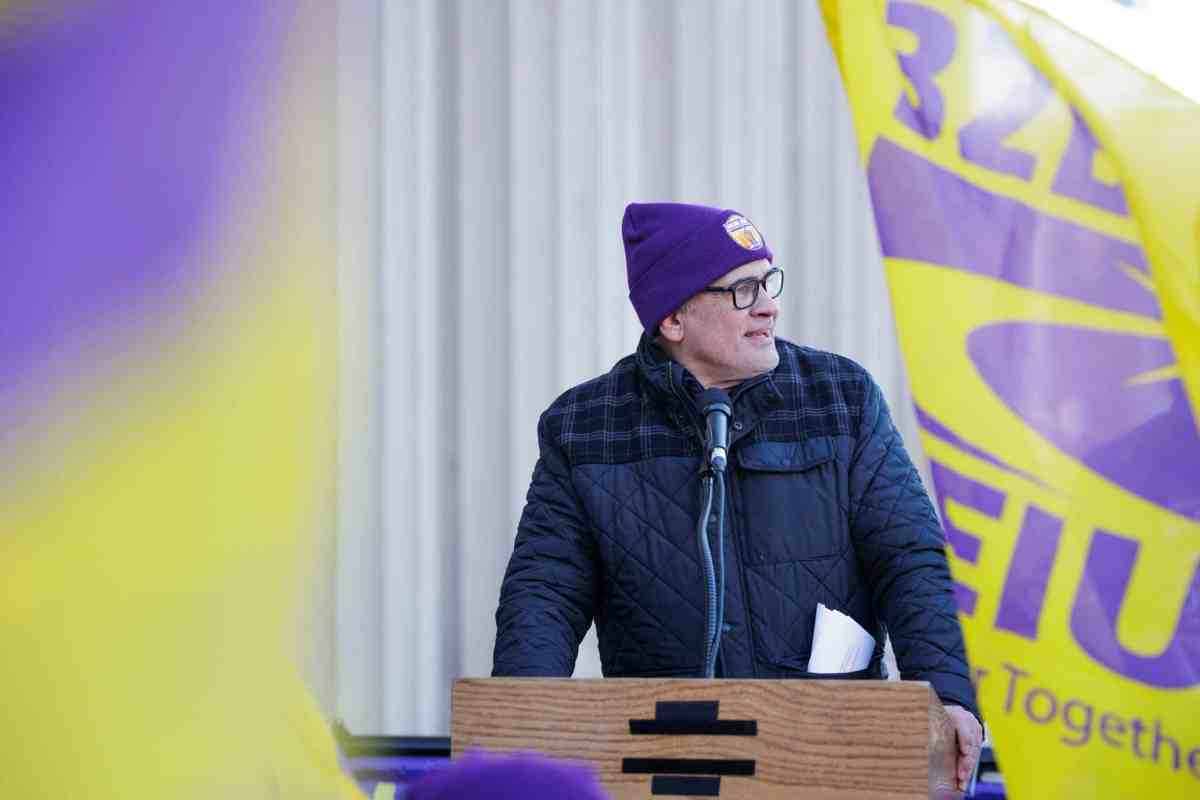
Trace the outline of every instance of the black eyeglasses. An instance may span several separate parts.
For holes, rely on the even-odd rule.
[[[757,301],[760,288],[765,291],[770,298],[778,298],[782,292],[784,283],[784,271],[780,268],[776,267],[767,271],[762,278],[747,278],[736,281],[728,286],[713,286],[705,287],[702,291],[713,293],[723,293],[727,292],[731,294],[734,308],[741,310],[751,308]]]

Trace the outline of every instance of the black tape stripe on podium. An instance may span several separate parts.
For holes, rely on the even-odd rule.
[[[630,719],[630,731],[631,735],[724,735],[757,736],[757,724],[755,720],[718,720],[719,701],[661,701],[656,703],[655,719]]]
[[[720,777],[706,777],[663,775],[657,775],[652,778],[651,789],[651,795],[667,795],[711,797],[719,797],[720,787]]]
[[[655,719],[661,721],[717,721],[719,714],[719,701],[657,701]]]
[[[630,719],[630,734],[635,735],[708,735],[757,736],[757,720],[713,720],[709,721]]]
[[[735,759],[684,759],[662,758],[624,758],[622,764],[622,773],[639,774],[652,774],[663,773],[689,775],[712,775],[753,776],[755,772],[755,761]]]

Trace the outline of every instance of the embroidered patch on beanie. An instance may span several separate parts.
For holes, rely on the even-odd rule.
[[[724,227],[729,236],[744,249],[752,251],[761,250],[764,246],[764,239],[755,226],[745,217],[739,214],[733,214],[724,221]]]

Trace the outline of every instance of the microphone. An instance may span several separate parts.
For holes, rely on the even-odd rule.
[[[711,388],[700,394],[697,401],[706,420],[706,461],[713,471],[720,473],[724,471],[727,463],[727,453],[729,444],[728,425],[731,414],[731,400],[724,390],[717,388]]]
[[[727,392],[714,387],[698,395],[697,402],[706,420],[705,462],[707,466],[702,475],[702,483],[704,499],[701,514],[697,521],[696,533],[701,555],[706,587],[706,634],[704,656],[704,677],[713,679],[723,630],[725,581],[724,556],[724,517],[725,491],[724,474],[729,444],[728,427],[732,404]],[[708,524],[711,513],[715,522],[717,564],[714,569],[713,555],[708,536]],[[715,514],[713,508],[714,492],[717,500]]]

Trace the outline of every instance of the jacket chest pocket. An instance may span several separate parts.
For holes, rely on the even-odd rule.
[[[745,445],[737,451],[740,512],[750,563],[767,564],[825,558],[842,553],[848,545],[848,520],[841,495],[844,485],[831,441],[825,437],[797,442],[762,442]]]

